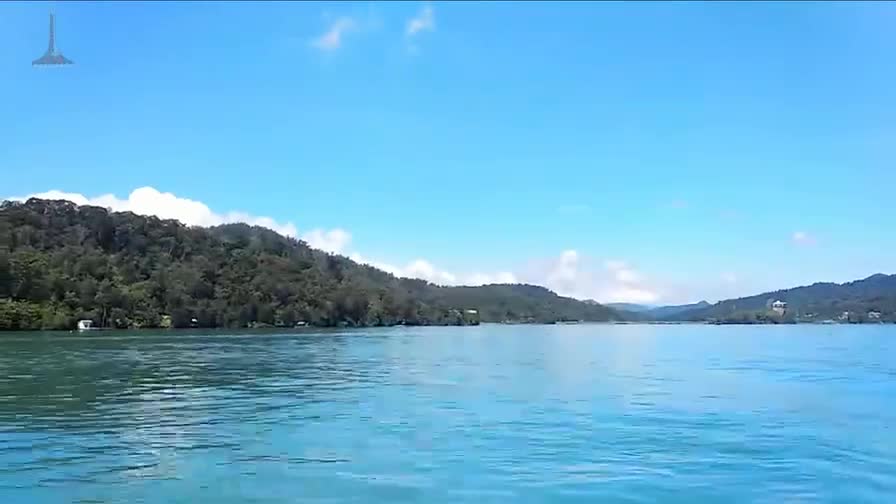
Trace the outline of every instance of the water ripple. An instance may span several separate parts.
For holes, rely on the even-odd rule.
[[[414,501],[467,502],[493,501],[560,502],[887,502],[896,492],[896,405],[896,334],[892,327],[742,327],[585,325],[556,327],[486,326],[475,328],[412,328],[291,334],[99,333],[95,336],[11,333],[0,338],[0,503],[240,502],[391,502]]]

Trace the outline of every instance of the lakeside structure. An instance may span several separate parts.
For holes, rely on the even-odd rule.
[[[775,301],[771,303],[771,310],[778,314],[779,316],[783,316],[787,309],[787,303],[783,301],[779,300],[775,300]]]

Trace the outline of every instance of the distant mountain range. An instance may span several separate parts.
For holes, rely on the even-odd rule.
[[[783,318],[801,321],[837,320],[858,322],[873,321],[896,321],[896,275],[875,274],[864,279],[840,284],[834,283],[821,283],[764,293],[752,296],[727,300],[665,315],[658,318],[666,320],[699,321],[704,320],[736,320],[769,313],[770,302],[779,300],[788,304]]]
[[[704,309],[712,305],[705,300],[696,303],[681,305],[660,306],[647,311],[647,314],[657,319],[661,319],[674,316],[696,310]]]
[[[655,308],[657,306],[639,304],[631,303],[608,303],[604,305],[617,310],[630,312],[633,313],[645,312]],[[585,302],[594,303],[598,302],[593,300],[588,300]]]
[[[896,322],[896,275],[876,274],[867,278],[841,284],[826,282],[774,291],[746,297],[725,300],[712,304],[705,301],[687,305],[653,306],[630,303],[609,303],[604,306],[617,310],[625,318],[636,321],[710,321],[742,323],[789,322],[819,322],[828,320],[842,322]],[[777,300],[787,303],[783,313],[774,312],[770,305]]]
[[[611,308],[624,312],[635,314],[637,318],[652,320],[658,320],[677,315],[678,314],[700,309],[711,306],[709,302],[703,301],[696,303],[681,305],[677,305],[655,306],[630,303],[609,303],[605,305]]]

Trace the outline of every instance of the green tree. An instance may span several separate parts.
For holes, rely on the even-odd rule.
[[[0,209],[0,264],[0,329],[72,327],[77,319],[86,318],[111,326],[156,327],[169,317],[175,327],[190,327],[194,318],[203,327],[231,326],[240,328],[252,323],[291,325],[301,321],[328,326],[344,325],[449,324],[457,322],[456,312],[469,308],[479,309],[482,321],[499,321],[509,317],[548,322],[560,319],[585,320],[609,320],[617,317],[616,312],[597,304],[588,304],[560,296],[540,287],[521,285],[494,285],[479,287],[440,287],[421,280],[401,279],[337,255],[328,254],[264,228],[235,223],[211,228],[191,228],[173,221],[124,213],[111,213],[98,207],[81,207],[65,202],[32,199],[24,203],[4,202]]]

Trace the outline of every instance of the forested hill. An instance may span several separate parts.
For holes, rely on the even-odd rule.
[[[0,207],[0,329],[71,329],[79,319],[92,319],[95,323],[119,327],[157,327],[170,321],[174,327],[244,327],[251,323],[290,326],[300,322],[321,326],[464,323],[463,310],[477,309],[483,322],[552,322],[560,320],[606,321],[619,318],[619,314],[610,308],[562,297],[542,287],[526,285],[492,285],[477,287],[440,287],[421,280],[397,278],[383,271],[308,247],[304,242],[287,238],[265,228],[236,223],[212,228],[190,227],[174,221],[58,201],[31,199],[24,203],[4,201]]]
[[[896,321],[896,275],[876,274],[864,279],[841,284],[833,283],[817,283],[807,286],[769,292],[753,296],[722,301],[712,305],[672,315],[668,317],[680,320],[737,320],[757,314],[767,313],[769,300],[780,300],[787,303],[787,313],[786,317],[802,321],[815,321],[827,319],[837,319],[845,312],[849,312],[848,321],[868,322],[868,312],[879,312],[881,321]]]

